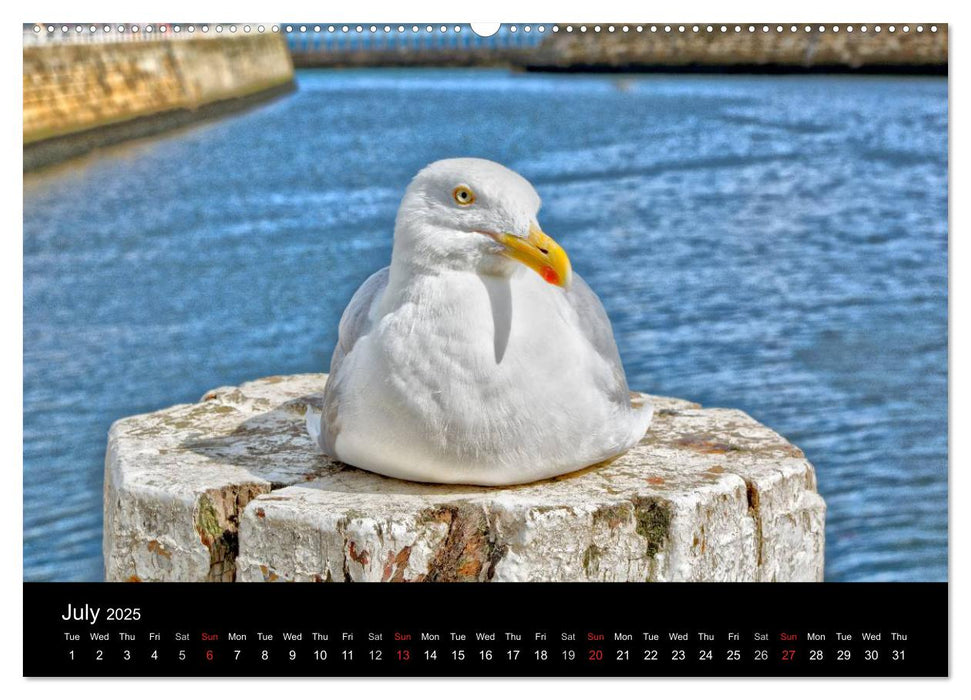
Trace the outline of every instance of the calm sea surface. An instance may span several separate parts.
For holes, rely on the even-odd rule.
[[[745,410],[801,446],[816,466],[820,490],[828,503],[826,571],[829,580],[945,580],[947,573],[947,88],[945,79],[841,77],[639,77],[512,75],[501,71],[300,71],[298,92],[253,111],[116,149],[25,179],[24,203],[24,575],[26,580],[97,580],[101,578],[102,474],[107,429],[116,418],[198,399],[207,389],[267,375],[326,370],[341,311],[359,283],[389,260],[394,214],[404,187],[418,168],[438,158],[470,154],[503,162],[532,180],[544,200],[540,222],[569,252],[576,268],[600,295],[611,317],[632,388]]]

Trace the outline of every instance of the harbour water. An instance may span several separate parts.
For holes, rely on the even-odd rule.
[[[556,76],[476,70],[322,71],[299,71],[297,92],[253,111],[117,148],[24,178],[24,578],[28,581],[101,579],[102,464],[109,425],[120,417],[198,399],[207,389],[267,375],[326,370],[340,313],[358,284],[388,261],[396,206],[408,179],[424,164],[445,156],[474,155],[502,162],[532,180],[543,199],[541,225],[562,244],[609,311],[632,388],[745,410],[806,450],[827,503],[827,580],[946,580],[947,568],[947,80],[848,76]]]

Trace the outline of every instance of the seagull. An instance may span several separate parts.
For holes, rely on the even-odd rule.
[[[537,224],[540,198],[528,180],[496,162],[472,158],[438,160],[421,170],[408,185],[397,213],[390,265],[370,276],[355,293],[341,318],[320,412],[307,411],[307,429],[319,449],[330,458],[378,474],[411,481],[492,486],[520,484],[554,477],[610,460],[626,452],[644,437],[653,413],[649,400],[630,392],[608,317],[598,297],[573,269],[565,251]]]

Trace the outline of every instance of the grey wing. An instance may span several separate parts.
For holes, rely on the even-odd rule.
[[[338,339],[331,361],[330,373],[334,373],[360,337],[370,329],[369,313],[375,298],[383,292],[387,284],[389,273],[389,267],[385,267],[371,275],[357,290],[343,313],[339,324]]]
[[[334,458],[339,458],[335,453],[334,446],[340,427],[340,406],[343,384],[343,377],[340,370],[344,360],[351,351],[359,338],[368,333],[371,327],[369,312],[374,302],[383,292],[387,285],[389,268],[387,267],[371,275],[355,293],[342,315],[339,325],[338,339],[332,356],[328,381],[325,388],[318,443],[322,451]]]
[[[631,398],[624,370],[618,350],[609,318],[599,298],[580,276],[574,272],[572,282],[567,292],[568,297],[579,318],[580,327],[593,347],[607,363],[611,371],[605,389],[612,400],[620,404],[630,405]]]

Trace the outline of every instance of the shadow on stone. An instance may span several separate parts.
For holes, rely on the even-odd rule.
[[[228,435],[185,440],[180,447],[224,465],[247,469],[254,477],[265,479],[281,466],[291,473],[294,466],[300,465],[304,481],[319,480],[312,487],[340,493],[381,493],[387,495],[472,494],[514,489],[519,487],[485,487],[412,482],[383,476],[331,459],[319,452],[306,430],[305,413],[309,406],[321,410],[323,394],[315,393],[291,399],[266,412],[245,420]],[[270,478],[274,490],[295,484]],[[327,479],[344,472],[354,474],[349,479]],[[223,400],[235,398],[230,394],[222,396]],[[573,476],[567,475],[551,481]]]

